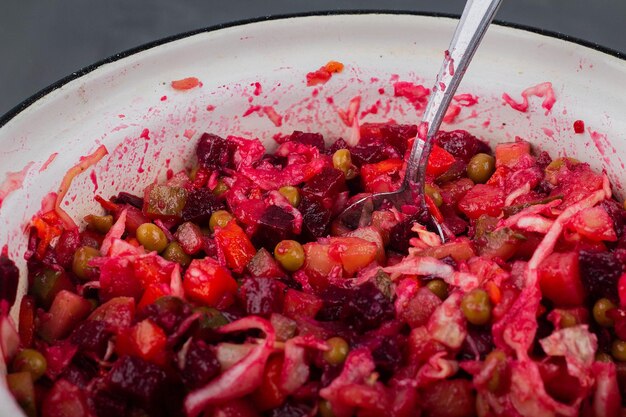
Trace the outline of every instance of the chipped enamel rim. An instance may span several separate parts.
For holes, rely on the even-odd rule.
[[[25,228],[47,194],[57,189],[64,174],[82,157],[104,145],[110,154],[75,179],[62,205],[77,222],[84,214],[99,210],[93,199],[94,191],[107,197],[120,190],[139,192],[156,177],[160,179],[189,165],[195,141],[202,131],[260,138],[271,149],[273,134],[300,129],[320,131],[330,139],[351,134],[338,115],[356,95],[361,97],[361,111],[377,107],[377,111],[364,116],[361,121],[386,121],[415,122],[419,117],[411,103],[393,96],[393,81],[406,81],[430,87],[456,23],[451,17],[368,11],[313,14],[246,21],[199,30],[154,42],[112,57],[77,72],[32,96],[0,119],[0,181],[11,172],[13,180],[24,183],[7,196],[6,181],[0,188],[0,248],[5,245],[24,273]],[[443,128],[464,128],[495,143],[521,136],[557,156],[567,154],[607,170],[620,194],[626,154],[624,142],[626,100],[619,87],[626,75],[626,62],[620,53],[552,33],[531,31],[500,24],[491,27],[458,92],[479,96],[477,105],[462,109],[455,122]],[[548,113],[537,98],[531,98],[529,112],[521,113],[504,104],[501,95],[506,92],[518,101],[524,88],[551,81],[558,101]],[[323,86],[306,87],[305,75],[331,60],[342,61],[347,68]],[[170,81],[196,75],[203,86],[185,92],[173,91]],[[19,415],[15,404],[6,391],[0,388],[0,414]],[[584,134],[575,135],[571,124],[581,118],[588,127]],[[279,128],[271,120],[269,107],[283,118]],[[19,291],[22,295],[27,284],[22,280]]]

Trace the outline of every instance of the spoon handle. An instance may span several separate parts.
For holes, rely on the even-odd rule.
[[[446,112],[471,60],[500,5],[502,0],[468,0],[456,29],[433,88],[415,141],[407,165],[407,169],[403,185],[408,188],[414,181],[423,199],[423,190],[427,163],[432,147],[435,135],[439,129]]]

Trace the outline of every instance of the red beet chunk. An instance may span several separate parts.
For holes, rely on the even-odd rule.
[[[154,303],[147,306],[137,314],[137,320],[149,319],[164,330],[168,334],[175,332],[184,319],[192,314],[191,306],[180,298],[173,296],[165,296],[156,300]]]
[[[124,192],[120,192],[117,196],[111,199],[112,202],[118,204],[127,204],[135,207],[141,210],[143,207],[143,200],[141,197],[128,193]]]
[[[302,199],[298,208],[303,216],[303,233],[306,238],[318,238],[327,235],[332,216],[332,213],[330,209],[325,207],[323,200],[319,197],[315,195],[303,195]]]
[[[471,417],[476,415],[475,399],[471,381],[460,379],[438,381],[425,388],[421,397],[423,400],[423,407],[429,417]]]
[[[283,304],[285,285],[273,278],[245,278],[239,290],[239,295],[245,308],[247,313],[251,315],[257,315],[268,316],[273,312],[281,312]]]
[[[220,210],[225,209],[225,204],[215,196],[212,191],[206,188],[200,188],[191,191],[187,198],[185,205],[182,212],[182,217],[183,221],[190,221],[196,223],[208,223],[209,220],[213,212]]]
[[[389,233],[389,245],[390,249],[394,250],[401,253],[405,253],[408,251],[409,243],[409,239],[416,234],[411,230],[413,223],[417,221],[417,216],[412,216],[406,218],[402,221],[394,226]]]
[[[290,135],[290,140],[296,142],[309,146],[316,147],[320,152],[324,152],[325,148],[325,142],[322,134],[316,133],[308,133],[299,131],[295,131]]]
[[[381,133],[384,141],[394,147],[401,156],[407,151],[408,145],[408,140],[417,136],[417,125],[391,124],[384,124],[381,128]]]
[[[403,358],[404,342],[402,337],[395,336],[384,338],[381,343],[372,353],[373,358],[375,362],[377,370],[382,371],[385,376],[392,376],[400,368]]]
[[[214,134],[204,133],[199,140],[196,149],[196,153],[199,164],[208,169],[221,169],[230,167],[229,165],[231,152],[234,151],[234,144],[229,143],[228,140],[222,138]]]
[[[485,214],[495,217],[499,216],[504,205],[504,197],[502,191],[499,187],[482,184],[477,184],[465,194],[458,204],[458,209],[471,219],[476,219]]]
[[[269,250],[273,250],[276,245],[281,241],[290,238],[292,234],[291,231],[293,226],[294,216],[281,207],[274,205],[269,205],[264,211],[259,221],[251,241],[257,246],[261,246]]]
[[[143,406],[148,406],[157,407],[159,402],[160,397],[163,393],[165,388],[166,375],[164,371],[157,366],[153,364],[136,357],[124,356],[116,362],[107,376],[106,381],[109,388],[112,392],[134,401],[136,401]]]
[[[19,280],[19,271],[12,260],[5,256],[0,256],[0,300],[6,300],[10,306],[15,302],[17,287]]]
[[[468,325],[468,335],[461,346],[460,357],[465,360],[475,360],[478,356],[482,361],[494,348],[493,339],[490,331],[487,326],[478,326]]]
[[[302,403],[298,403],[294,401],[288,401],[280,406],[270,411],[268,415],[271,417],[305,417],[311,415],[311,407],[307,405]]]
[[[618,282],[623,270],[624,265],[616,256],[613,252],[599,252],[597,253],[585,251],[580,251],[579,256],[580,276],[583,286],[591,296],[592,300],[605,297],[615,301],[618,301],[617,286]]]
[[[342,149],[347,149],[348,147],[347,143],[342,138],[338,139],[327,148],[326,153],[326,154],[331,155],[333,155],[337,150]]]
[[[109,330],[109,326],[105,322],[97,320],[88,320],[81,323],[75,328],[70,337],[70,341],[79,348],[80,351],[87,352],[93,352],[101,357],[106,350],[108,341],[113,333]]]
[[[467,163],[476,153],[491,153],[489,146],[465,130],[456,130],[448,132],[439,131],[436,136],[436,142],[437,144],[455,157],[463,160]]]
[[[190,344],[184,359],[183,363],[178,362],[181,378],[185,385],[190,389],[202,387],[208,382],[220,373],[220,364],[211,348],[204,342],[200,340],[193,339]]]
[[[81,245],[81,238],[77,229],[72,229],[70,230],[65,230],[61,235],[54,250],[56,259],[59,265],[67,269],[71,267],[73,260],[74,254]]]
[[[301,190],[305,193],[312,194],[325,198],[333,198],[339,193],[346,190],[345,178],[345,174],[341,171],[333,168],[327,167],[308,181]]]

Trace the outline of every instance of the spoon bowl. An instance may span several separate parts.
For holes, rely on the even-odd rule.
[[[442,219],[432,201],[424,192],[426,169],[434,140],[453,97],[473,57],[496,13],[502,0],[468,0],[455,31],[449,47],[444,54],[444,59],[433,87],[408,160],[405,176],[399,189],[391,192],[375,193],[353,202],[338,215],[338,220],[349,228],[368,225],[373,211],[390,205],[410,215],[417,215],[420,223],[426,223],[437,232],[443,241],[454,236],[442,223]]]

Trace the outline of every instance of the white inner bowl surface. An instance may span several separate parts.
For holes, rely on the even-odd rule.
[[[346,110],[352,98],[361,96],[360,112],[376,107],[376,112],[359,117],[360,122],[386,122],[419,123],[421,113],[404,97],[394,97],[394,81],[406,81],[431,87],[456,24],[454,19],[411,15],[361,14],[302,17],[265,21],[200,33],[138,52],[117,61],[107,63],[44,96],[0,128],[0,184],[0,214],[0,248],[7,246],[9,254],[22,270],[17,303],[27,287],[24,256],[27,241],[26,228],[47,194],[58,189],[62,176],[83,157],[104,144],[109,155],[74,179],[63,206],[79,225],[85,214],[102,211],[93,194],[109,197],[120,191],[141,193],[148,184],[191,165],[196,141],[203,132],[260,139],[270,151],[275,143],[272,135],[300,130],[323,133],[329,141],[350,135],[351,129],[342,122],[337,110]],[[478,96],[478,104],[462,108],[454,123],[443,124],[442,130],[465,129],[493,144],[521,137],[555,157],[569,155],[607,172],[618,195],[622,195],[624,164],[626,157],[626,97],[621,88],[626,75],[626,61],[580,45],[526,31],[494,25],[489,30],[458,91]],[[551,81],[557,101],[549,112],[541,107],[543,98],[529,97],[529,112],[522,113],[503,103],[503,92],[520,102],[523,89]],[[332,60],[342,61],[346,68],[324,85],[306,87],[306,74]],[[199,78],[203,85],[187,91],[174,91],[169,82],[191,76]],[[20,414],[4,388],[0,390],[0,415]],[[282,126],[276,126],[263,110],[270,106],[282,117]],[[580,118],[587,128],[583,134],[575,134],[571,125]]]

